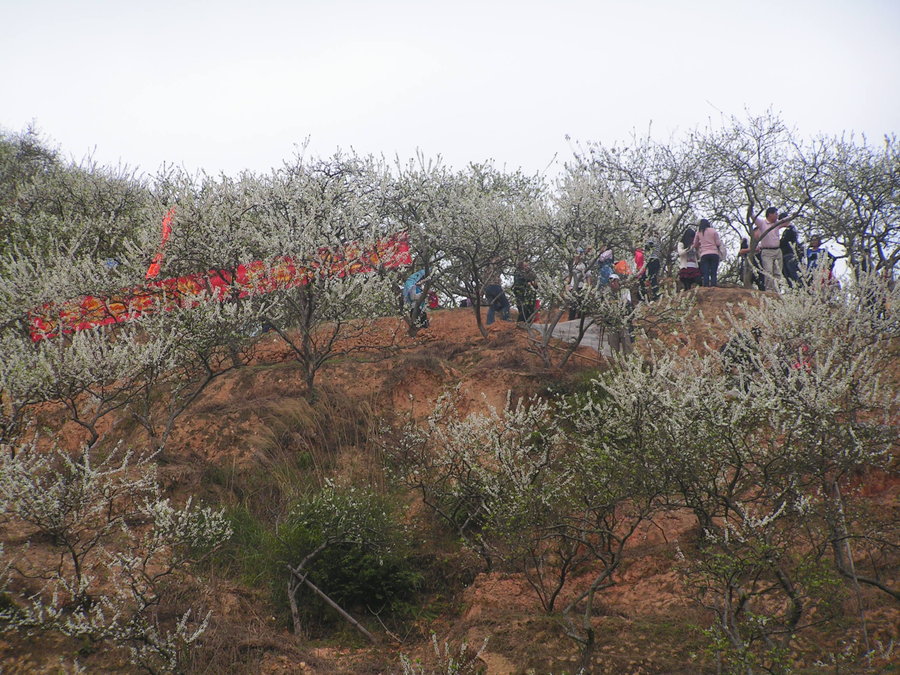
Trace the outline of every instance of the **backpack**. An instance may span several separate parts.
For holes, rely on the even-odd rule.
[[[697,250],[693,247],[691,247],[686,250],[685,257],[686,262],[690,262],[697,263],[698,259]]]

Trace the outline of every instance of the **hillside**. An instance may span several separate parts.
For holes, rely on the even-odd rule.
[[[487,341],[479,334],[470,308],[433,311],[430,327],[411,339],[398,319],[383,319],[356,351],[331,363],[322,371],[317,401],[307,402],[298,368],[276,335],[262,334],[254,361],[217,379],[181,418],[159,462],[163,488],[176,502],[190,495],[209,504],[264,506],[285,499],[291,480],[319,486],[326,479],[384,489],[386,481],[375,428],[428,417],[441,394],[458,387],[461,413],[506,407],[508,398],[578,392],[590,377],[609,366],[595,351],[581,347],[563,370],[549,370],[531,349],[525,330],[504,321],[490,326]],[[214,611],[195,672],[309,673],[400,673],[400,653],[431,659],[430,633],[457,646],[463,640],[476,647],[489,638],[481,660],[489,674],[537,672],[576,673],[579,655],[555,616],[545,614],[523,576],[511,570],[485,571],[477,558],[440,527],[413,493],[398,496],[408,508],[406,517],[417,537],[413,553],[425,576],[415,610],[389,630],[370,617],[358,617],[379,635],[379,645],[370,645],[338,622],[329,634],[295,638],[284,615],[274,610],[268,592],[220,565],[201,569],[188,592]],[[716,663],[701,632],[711,616],[692,599],[678,571],[678,548],[692,546],[698,529],[689,513],[672,510],[640,526],[612,586],[603,591],[594,610],[596,673],[715,673]],[[87,672],[128,672],[123,656],[54,637],[25,638],[9,633],[0,637],[0,665],[8,673],[60,672],[59,659],[70,661],[74,654]],[[862,601],[870,640],[883,646],[900,641],[900,605],[865,587],[844,601],[849,622],[800,633],[795,649],[806,656],[841,651],[843,627],[856,621]],[[716,319],[759,297],[753,291],[725,288],[699,290],[685,329],[674,332],[660,329],[655,336],[686,359],[699,350],[718,347],[726,340]],[[871,510],[897,513],[900,482],[895,474],[873,473],[855,479]],[[127,419],[110,418],[109,439],[141,444],[143,435]],[[74,449],[84,434],[70,421],[61,427],[65,444]],[[562,594],[570,598],[590,582],[590,575],[573,579]],[[890,668],[891,653],[883,651],[872,668]],[[40,421],[50,427],[60,413],[47,407]],[[5,529],[1,538],[15,542],[15,533]]]

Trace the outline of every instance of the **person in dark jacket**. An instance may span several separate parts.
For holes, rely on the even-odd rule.
[[[659,296],[659,275],[661,264],[659,254],[659,247],[656,240],[651,238],[647,240],[644,249],[645,274],[638,289],[644,292],[644,298],[654,302]]]
[[[782,275],[785,279],[791,288],[802,285],[802,279],[800,273],[800,245],[797,233],[792,223],[789,223],[782,231],[780,239],[780,247],[782,255]],[[778,217],[787,217],[782,214]]]
[[[741,239],[739,254],[739,279],[743,284],[747,273],[746,266],[750,266],[749,274],[751,282],[761,291],[765,291],[765,282],[761,272],[762,267],[761,258],[758,252],[754,255],[752,259],[749,259],[749,241],[746,237]]]
[[[517,322],[533,322],[537,297],[536,288],[536,275],[527,261],[522,260],[517,263],[514,273],[512,290],[516,301],[518,312]]]
[[[510,303],[501,285],[502,261],[499,256],[493,256],[489,261],[488,265],[483,274],[485,282],[483,292],[488,304],[488,310],[486,320],[486,326],[494,323],[496,313],[500,313],[502,320],[510,321]]]

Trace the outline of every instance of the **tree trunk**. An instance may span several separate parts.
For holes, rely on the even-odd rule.
[[[347,612],[310,581],[308,580],[307,575],[301,575],[291,567],[292,576],[296,579],[298,583],[302,582],[320,597],[343,618],[366,637],[374,644],[378,643],[377,638],[372,634]]]

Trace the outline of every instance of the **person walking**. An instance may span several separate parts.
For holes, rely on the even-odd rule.
[[[512,290],[516,301],[518,312],[517,323],[524,322],[531,323],[534,318],[537,295],[536,290],[536,274],[526,260],[520,260],[517,264],[514,274]]]
[[[410,325],[417,328],[429,328],[429,321],[424,303],[422,299],[424,292],[423,281],[427,276],[427,269],[421,269],[409,276],[403,285],[402,296],[403,300],[410,312]]]
[[[701,219],[694,239],[693,246],[698,251],[700,258],[700,267],[702,286],[707,287],[717,287],[717,271],[721,259],[725,257],[725,250],[719,235],[716,230],[707,219]]]

